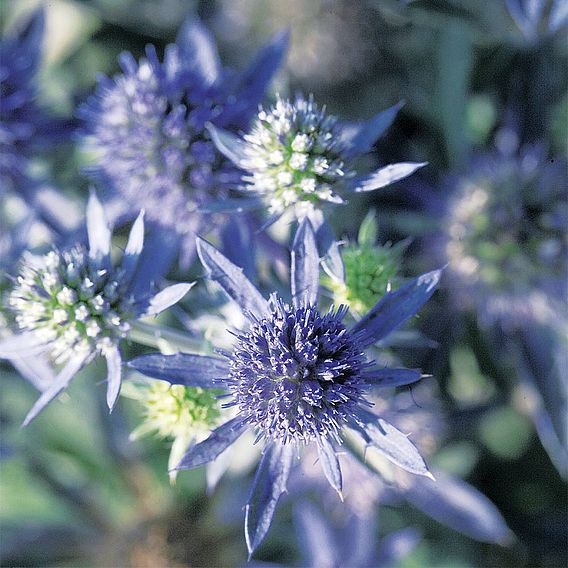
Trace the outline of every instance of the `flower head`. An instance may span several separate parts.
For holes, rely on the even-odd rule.
[[[143,408],[143,424],[135,431],[134,436],[153,431],[161,438],[169,438],[188,437],[192,438],[201,437],[212,428],[218,425],[221,415],[221,409],[214,390],[188,387],[180,385],[170,385],[162,381],[152,381],[147,383],[137,384],[131,391],[131,397],[136,398]]]
[[[247,173],[243,178],[244,190],[257,194],[267,203],[272,214],[281,215],[287,208],[293,208],[297,217],[301,218],[326,203],[339,204],[344,203],[343,196],[349,191],[362,192],[378,189],[409,175],[425,163],[402,163],[386,166],[367,176],[359,177],[355,176],[355,164],[358,157],[370,150],[374,142],[391,124],[400,106],[396,105],[364,123],[347,126],[318,106],[311,95],[307,100],[299,95],[294,101],[278,98],[276,104],[268,109],[260,108],[250,132],[239,138],[213,126],[209,126],[218,149]]]
[[[386,294],[362,319],[349,329],[342,322],[347,310],[344,306],[321,315],[318,309],[319,261],[314,232],[309,220],[304,219],[297,232],[292,248],[291,282],[292,304],[288,305],[274,294],[268,302],[238,268],[207,242],[198,240],[198,253],[209,274],[241,308],[251,323],[248,330],[236,334],[236,343],[231,353],[225,353],[226,360],[189,354],[142,356],[129,363],[133,368],[152,377],[187,386],[215,388],[225,387],[233,400],[226,404],[238,408],[235,417],[217,428],[207,439],[189,449],[176,469],[192,468],[214,460],[246,430],[251,428],[266,443],[246,509],[245,532],[248,549],[251,554],[267,533],[278,499],[285,489],[295,450],[305,443],[315,442],[324,472],[331,486],[341,495],[342,485],[341,469],[336,450],[345,428],[352,429],[394,463],[416,474],[430,475],[418,451],[405,435],[383,419],[368,412],[365,392],[375,386],[396,386],[420,381],[421,373],[417,370],[376,368],[374,363],[368,360],[364,350],[388,334],[413,315],[433,293],[440,276],[439,270],[426,274],[410,282],[395,292]]]
[[[326,114],[325,109],[319,109],[311,96],[308,100],[300,98],[293,102],[279,98],[273,107],[259,112],[250,133],[243,136],[247,145],[246,158],[240,165],[251,174],[243,178],[248,188],[269,198],[271,213],[280,213],[289,206],[305,203],[316,203],[323,201],[342,203],[341,198],[331,190],[354,174],[348,169],[343,157],[344,144],[341,138],[340,128],[336,117]]]
[[[445,226],[444,252],[449,263],[449,271],[455,283],[454,289],[467,304],[476,309],[482,321],[490,322],[515,323],[533,317],[542,322],[555,316],[550,299],[560,295],[566,272],[566,260],[568,256],[568,244],[565,237],[568,201],[568,187],[562,163],[548,160],[542,147],[524,147],[516,154],[497,153],[480,157],[472,164],[471,173],[458,178],[448,202]]]
[[[188,21],[181,29],[176,43],[167,46],[162,64],[153,46],[147,46],[146,57],[137,62],[131,54],[125,52],[120,58],[122,73],[112,79],[102,78],[95,94],[79,111],[87,130],[86,146],[93,154],[95,163],[93,173],[102,176],[122,199],[134,210],[145,209],[149,220],[179,232],[193,235],[200,227],[195,211],[220,191],[235,175],[236,169],[215,150],[204,125],[211,122],[232,130],[244,128],[279,65],[287,44],[287,36],[280,34],[264,48],[248,70],[236,77],[221,68],[216,48],[208,31],[198,21]]]
[[[49,355],[54,364],[64,364],[63,368],[29,413],[24,423],[29,423],[47,404],[65,388],[77,372],[97,355],[103,355],[107,361],[108,373],[107,402],[111,409],[118,398],[121,382],[121,367],[120,340],[127,335],[132,321],[143,316],[155,315],[178,301],[191,288],[192,284],[175,284],[154,295],[149,294],[150,279],[156,276],[146,259],[141,258],[144,238],[143,214],[139,215],[132,228],[121,263],[114,267],[111,261],[111,233],[102,207],[93,191],[87,209],[88,246],[79,245],[63,251],[55,249],[40,257],[24,254],[20,273],[8,298],[8,305],[14,313],[20,333],[0,342],[0,357],[7,359],[33,357],[41,353]]]
[[[364,394],[366,387],[363,371],[370,366],[362,349],[358,346],[357,335],[350,333],[342,322],[347,310],[343,307],[321,315],[315,306],[310,305],[293,308],[284,304],[280,299],[272,298],[270,317],[253,323],[247,333],[239,334],[231,359],[227,384],[241,413],[246,415],[246,420],[261,437],[283,443],[316,441],[322,438],[339,440],[340,431],[354,415],[357,405],[365,403]]]

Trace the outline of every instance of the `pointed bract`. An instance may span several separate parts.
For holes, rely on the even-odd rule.
[[[285,492],[293,458],[293,445],[276,442],[265,448],[264,454],[258,467],[245,510],[245,536],[248,552],[250,557],[265,537],[270,527],[279,498]]]
[[[247,426],[240,417],[235,417],[213,431],[207,439],[191,447],[182,459],[175,469],[192,469],[210,462],[216,459],[223,452],[239,437],[243,434]]]
[[[412,280],[394,292],[387,293],[353,328],[353,332],[359,333],[363,345],[368,345],[383,338],[413,316],[431,296],[435,290],[441,276],[442,270],[435,270]]]
[[[395,387],[408,385],[419,381],[422,377],[421,371],[417,369],[395,368],[386,368],[382,369],[375,369],[368,371],[363,374],[363,378],[368,385],[375,387]]]
[[[130,231],[127,243],[121,263],[121,267],[125,273],[125,278],[131,279],[135,273],[140,255],[144,247],[144,212],[142,211],[138,216],[133,225]]]
[[[298,307],[305,304],[317,305],[319,282],[319,257],[314,232],[310,222],[306,217],[301,222],[298,228],[292,245],[291,258],[291,291],[294,304]]]
[[[418,163],[410,162],[400,162],[402,163],[391,164],[384,167],[369,175],[354,182],[353,190],[356,192],[364,192],[373,191],[385,187],[410,175],[419,169],[427,165],[427,162]]]
[[[228,372],[228,364],[225,360],[209,356],[181,353],[173,355],[149,354],[138,357],[128,362],[128,366],[145,375],[157,379],[164,380],[172,384],[177,384],[190,387],[209,388],[218,388],[220,383],[226,376]]]
[[[181,300],[185,295],[195,284],[195,282],[190,283],[180,283],[169,286],[161,291],[150,299],[147,307],[142,315],[147,316],[156,315],[160,313]]]
[[[377,449],[381,453],[390,461],[409,472],[419,475],[430,477],[432,476],[418,450],[410,441],[406,435],[401,432],[391,424],[375,415],[361,408],[357,409],[357,417],[365,426],[351,424],[363,437],[366,443]]]
[[[392,124],[398,112],[404,104],[402,101],[391,107],[379,113],[370,119],[359,124],[354,125],[349,128],[349,132],[345,139],[347,147],[346,151],[348,155],[356,155],[369,152],[376,140],[381,137],[384,133]]]
[[[207,128],[215,145],[219,151],[236,165],[245,168],[248,159],[246,149],[246,144],[238,136],[220,128],[215,127],[212,123],[207,124]]]
[[[94,190],[91,191],[87,206],[86,218],[90,258],[102,265],[108,266],[110,262],[111,238],[111,231],[103,208]]]
[[[246,277],[243,273],[242,268],[238,267],[231,262],[219,251],[205,240],[197,238],[197,251],[202,263],[207,271],[208,278],[217,282],[229,296],[232,299],[238,304],[245,313],[251,313],[256,316],[266,316],[269,312],[268,303],[253,284]]]
[[[423,477],[418,477],[414,479],[405,496],[412,504],[441,523],[479,541],[506,545],[511,543],[514,537],[496,506],[484,495],[470,485],[456,478],[446,475],[441,472],[436,472],[436,481]]]
[[[176,39],[176,43],[184,55],[192,72],[196,74],[203,85],[208,86],[220,79],[221,75],[221,65],[218,52],[212,36],[208,29],[198,20],[194,17],[190,17],[182,26],[179,31]]]
[[[47,349],[46,342],[33,332],[24,332],[26,333],[17,334],[0,340],[0,359],[9,359],[15,357],[28,357],[39,354]]]
[[[332,229],[320,210],[315,210],[308,216],[311,222],[316,235],[316,240],[319,253],[322,260],[322,265],[327,274],[334,279],[341,281],[345,280],[345,271],[339,248],[339,244],[336,239]]]
[[[323,438],[318,442],[318,452],[322,468],[327,479],[331,486],[339,495],[342,500],[342,476],[340,464],[337,455],[333,446],[327,439]]]
[[[41,411],[56,397],[67,388],[71,381],[85,363],[86,355],[77,355],[68,361],[67,363],[56,377],[52,385],[46,390],[42,394],[28,413],[22,425],[25,427],[34,419],[38,416]]]
[[[104,356],[107,364],[107,386],[106,399],[109,410],[112,411],[120,392],[122,377],[122,360],[120,352],[117,346],[112,347],[107,349]]]

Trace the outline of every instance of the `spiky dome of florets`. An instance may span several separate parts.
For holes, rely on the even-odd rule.
[[[299,97],[293,102],[279,98],[274,106],[267,110],[261,109],[250,133],[244,137],[247,143],[245,166],[251,175],[243,177],[249,188],[265,196],[273,213],[281,213],[287,206],[308,207],[321,201],[342,202],[341,198],[332,191],[347,177],[352,176],[342,155],[343,145],[336,117],[326,114],[325,108],[319,109],[311,96],[308,100]]]
[[[112,78],[102,78],[95,94],[79,111],[87,126],[86,149],[91,153],[96,164],[92,169],[94,174],[104,177],[134,210],[145,209],[148,219],[183,233],[194,233],[198,228],[195,210],[229,182],[238,180],[235,168],[220,157],[205,131],[205,123],[214,120],[222,111],[226,98],[218,87],[204,85],[184,70],[182,56],[176,45],[170,45],[166,51],[165,62],[161,64],[153,47],[148,45],[145,58],[137,62],[131,54],[125,53],[119,58],[123,73]]]
[[[339,433],[358,405],[365,402],[364,395],[365,385],[360,373],[370,365],[356,338],[346,328],[342,321],[348,309],[343,306],[322,316],[315,306],[292,308],[273,297],[270,304],[272,312],[271,317],[254,322],[248,332],[238,335],[231,360],[228,384],[234,398],[232,405],[237,405],[248,423],[257,430],[259,437],[287,442],[308,442],[330,437],[339,441]]]
[[[135,387],[135,391],[130,388],[130,396],[138,401],[143,406],[144,422],[133,434],[137,436],[149,432],[156,432],[160,438],[199,437],[217,426],[221,416],[221,409],[216,392],[209,389],[193,388],[180,385],[172,385],[163,381],[148,381]]]
[[[482,157],[472,164],[471,173],[458,179],[448,204],[444,248],[450,272],[457,284],[454,288],[463,290],[465,298],[488,320],[511,320],[527,317],[548,318],[551,313],[551,306],[547,296],[555,290],[562,289],[567,267],[568,247],[565,230],[568,220],[568,185],[563,164],[547,159],[544,150],[538,147],[525,147],[516,155],[497,154]]]
[[[121,272],[97,268],[91,264],[87,250],[81,246],[65,251],[52,251],[41,257],[25,254],[19,275],[9,296],[8,303],[15,315],[16,322],[22,330],[36,333],[40,339],[51,345],[51,356],[56,363],[66,362],[72,355],[83,353],[87,356],[99,352],[104,355],[107,349],[114,346],[130,329],[129,319],[135,315],[133,305],[125,296]]]

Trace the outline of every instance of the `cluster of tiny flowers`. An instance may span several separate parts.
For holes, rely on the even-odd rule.
[[[134,311],[129,301],[124,301],[120,273],[115,274],[105,269],[94,269],[91,265],[86,249],[78,247],[62,252],[52,251],[42,257],[26,255],[14,287],[8,298],[8,304],[14,313],[17,324],[24,331],[34,332],[41,341],[52,344],[51,356],[56,363],[63,363],[73,355],[82,353],[86,356],[98,352],[104,355],[107,349],[114,346],[131,329],[128,320]]]
[[[171,385],[163,381],[152,381],[149,385],[137,388],[137,398],[143,407],[144,423],[139,429],[145,431],[155,431],[160,438],[171,438],[184,437],[189,434],[198,435],[206,433],[218,424],[221,416],[221,410],[215,391],[208,389],[194,388],[181,385]]]
[[[120,61],[124,73],[111,79],[103,79],[95,96],[80,109],[80,116],[86,120],[90,132],[85,147],[93,153],[97,163],[94,173],[102,174],[135,210],[145,208],[148,218],[163,225],[176,227],[179,232],[192,232],[197,230],[194,212],[201,202],[208,198],[208,192],[218,187],[218,176],[228,176],[227,165],[223,166],[213,144],[204,138],[204,125],[219,111],[212,86],[207,94],[203,94],[197,85],[184,84],[175,76],[169,76],[166,70],[166,63],[173,69],[177,64],[177,51],[171,46],[168,62],[161,65],[153,49],[148,48],[146,57],[137,62],[130,54],[123,54]]]
[[[344,281],[329,277],[325,278],[323,282],[333,293],[333,301],[337,304],[346,304],[350,310],[359,314],[368,312],[388,290],[396,280],[399,266],[399,260],[395,251],[390,246],[375,246],[364,244],[351,244],[342,248],[342,255],[345,271],[345,277]]]
[[[364,395],[365,385],[360,373],[369,366],[364,353],[358,346],[357,338],[348,331],[342,322],[347,310],[343,305],[336,311],[332,308],[324,316],[313,306],[291,308],[275,298],[271,298],[271,317],[255,322],[247,333],[240,334],[232,355],[228,384],[234,398],[230,405],[237,405],[247,421],[257,432],[259,438],[275,439],[283,443],[316,441],[322,438],[334,438],[339,442],[339,433],[359,404],[365,403]]]
[[[517,157],[489,157],[477,167],[475,176],[460,179],[449,204],[445,252],[452,275],[469,288],[477,288],[485,315],[503,317],[510,311],[518,315],[528,311],[534,315],[543,314],[545,289],[556,287],[565,273],[568,248],[564,233],[568,200],[562,176],[556,176],[550,167],[544,166],[537,153],[531,151]]]
[[[274,106],[268,110],[261,109],[250,133],[243,138],[247,141],[245,167],[251,174],[243,178],[249,188],[261,194],[268,194],[271,213],[280,213],[288,206],[306,207],[319,201],[341,202],[341,198],[334,193],[332,188],[351,175],[342,158],[342,143],[336,117],[326,114],[325,108],[319,109],[311,97],[307,100],[300,98],[293,102],[279,98]]]

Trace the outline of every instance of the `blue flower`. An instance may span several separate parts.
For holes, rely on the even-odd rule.
[[[239,74],[231,73],[221,67],[217,50],[207,29],[195,20],[189,20],[181,28],[176,43],[167,46],[161,64],[153,46],[146,46],[146,57],[137,62],[129,52],[119,56],[123,72],[112,79],[104,77],[100,80],[96,94],[78,111],[86,126],[86,147],[92,151],[96,162],[93,173],[103,178],[131,212],[145,209],[148,220],[190,236],[187,240],[193,247],[195,234],[202,226],[202,216],[195,213],[214,196],[223,195],[228,183],[238,175],[235,168],[217,152],[204,127],[208,121],[231,131],[246,127],[280,63],[287,46],[288,34],[279,34],[261,50],[248,69]]]
[[[0,110],[2,117],[0,124],[0,184],[3,188],[19,192],[29,201],[33,200],[36,185],[30,174],[30,160],[49,147],[54,142],[65,138],[69,133],[68,125],[63,121],[51,117],[36,103],[37,91],[36,81],[41,61],[45,21],[44,10],[40,8],[33,12],[26,24],[12,31],[0,40]]]
[[[183,283],[170,286],[155,295],[149,294],[149,279],[155,276],[153,269],[156,259],[141,256],[144,240],[144,223],[142,212],[132,227],[121,263],[115,267],[111,264],[111,233],[102,207],[93,191],[87,207],[87,219],[88,247],[80,245],[64,250],[54,249],[40,258],[24,253],[20,272],[8,297],[8,305],[14,313],[20,332],[0,341],[0,358],[11,360],[33,358],[41,354],[48,354],[54,363],[64,366],[27,415],[24,424],[28,424],[52,400],[65,389],[80,369],[98,355],[102,355],[107,361],[107,404],[112,409],[120,391],[122,371],[120,341],[130,330],[132,321],[140,317],[156,315],[181,299],[193,285]]]
[[[333,235],[322,214],[323,206],[343,204],[345,195],[351,192],[366,192],[382,188],[406,177],[427,164],[408,162],[389,164],[370,174],[359,176],[356,172],[356,160],[370,150],[373,144],[392,123],[401,105],[396,105],[380,113],[368,121],[356,124],[344,124],[317,105],[311,95],[307,100],[299,95],[294,101],[278,98],[275,105],[268,109],[261,108],[249,133],[239,137],[209,124],[209,129],[219,150],[246,172],[241,187],[244,193],[258,196],[272,215],[266,225],[275,221],[287,210],[291,210],[298,219],[308,217],[315,228],[319,251],[324,258],[325,269],[338,278],[343,280],[343,271]],[[259,206],[250,200],[250,207]]]
[[[446,208],[444,226],[443,252],[449,264],[448,271],[453,284],[452,289],[460,305],[469,306],[476,311],[482,323],[489,324],[498,322],[511,328],[531,319],[551,324],[557,319],[558,309],[563,302],[568,253],[564,230],[568,221],[568,181],[563,160],[549,159],[543,145],[530,145],[513,152],[498,151],[477,156],[472,161],[467,172],[453,181]]]
[[[246,509],[245,532],[248,549],[251,555],[267,533],[279,498],[285,489],[294,454],[303,445],[315,441],[324,473],[331,486],[341,495],[343,478],[335,447],[341,443],[343,429],[348,428],[358,433],[368,445],[376,447],[391,461],[412,473],[429,476],[426,464],[408,437],[384,420],[370,413],[366,393],[371,387],[409,384],[420,380],[422,374],[418,370],[377,368],[366,357],[364,349],[384,337],[416,313],[434,291],[440,277],[440,271],[429,272],[386,295],[349,330],[342,321],[348,310],[343,305],[322,315],[317,308],[319,276],[319,261],[314,232],[309,220],[304,219],[296,234],[292,249],[291,280],[292,306],[287,305],[274,294],[268,302],[238,268],[207,242],[198,239],[198,253],[209,274],[241,308],[252,324],[248,330],[236,334],[236,344],[226,360],[189,354],[167,356],[155,354],[140,357],[130,362],[130,366],[147,375],[176,384],[214,388],[225,387],[232,399],[227,405],[237,407],[236,416],[212,432],[209,438],[188,450],[177,469],[193,468],[215,459],[245,431],[251,429],[265,445]]]

